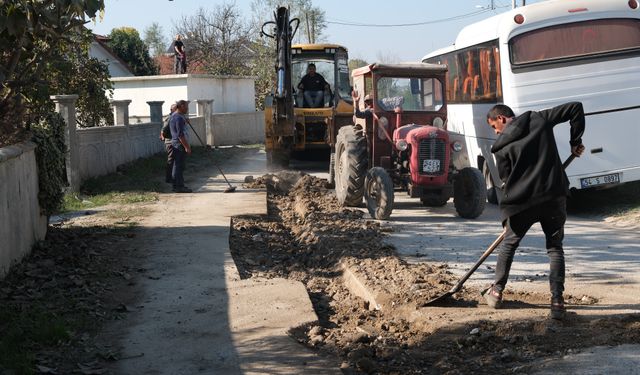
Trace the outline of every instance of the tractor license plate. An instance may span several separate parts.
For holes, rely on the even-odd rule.
[[[620,177],[619,173],[610,174],[580,179],[581,188],[587,188],[597,186],[599,185],[614,184],[620,183]]]
[[[423,159],[423,164],[422,169],[423,167],[423,172],[430,173],[434,173],[439,171],[440,169],[440,160],[436,159],[425,159],[424,161]]]

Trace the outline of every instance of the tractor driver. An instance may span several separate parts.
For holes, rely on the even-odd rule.
[[[301,80],[297,87],[303,92],[305,107],[310,108],[314,108],[323,107],[324,95],[324,90],[330,88],[330,86],[321,74],[317,73],[315,64],[309,63],[307,69],[307,73]]]
[[[359,107],[359,94],[356,90],[352,91],[352,95],[354,110],[354,117],[359,118],[369,119],[373,118],[374,113],[373,108],[373,100],[370,95],[366,95],[364,98],[365,109],[361,111]]]

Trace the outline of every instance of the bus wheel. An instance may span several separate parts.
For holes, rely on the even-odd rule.
[[[491,204],[498,204],[498,195],[497,188],[494,183],[489,170],[486,160],[483,164],[483,173],[485,181],[485,184],[487,188],[487,201]]]
[[[486,193],[486,185],[482,173],[476,168],[469,167],[461,169],[454,182],[454,205],[457,212],[461,217],[473,219],[478,217],[484,210],[487,198]]]

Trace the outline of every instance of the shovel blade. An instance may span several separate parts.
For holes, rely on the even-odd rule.
[[[448,299],[455,293],[450,291],[433,299],[423,304],[423,306],[431,306],[440,304],[444,303]]]

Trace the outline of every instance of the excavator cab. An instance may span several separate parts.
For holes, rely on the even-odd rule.
[[[289,8],[279,7],[274,15],[276,19],[263,24],[261,35],[276,39],[275,88],[265,101],[265,145],[267,156],[267,164],[270,169],[287,168],[291,152],[313,152],[318,150],[333,154],[338,128],[351,123],[353,112],[348,64],[348,52],[345,47],[333,44],[304,44],[290,45],[299,24],[299,19],[289,19]],[[315,65],[316,73],[321,75],[328,85],[313,85],[316,90],[306,95],[299,87],[300,82],[306,74],[311,64]],[[333,170],[330,160],[329,171]]]

